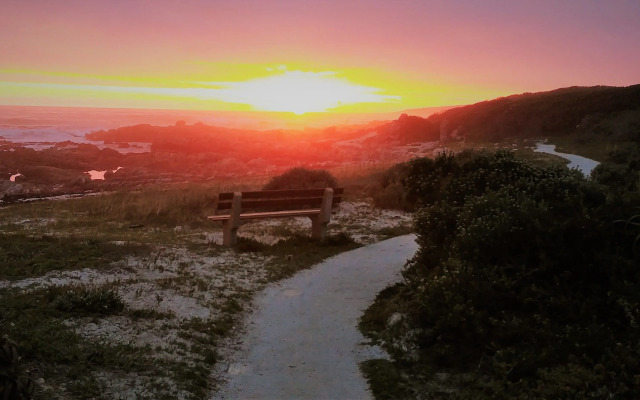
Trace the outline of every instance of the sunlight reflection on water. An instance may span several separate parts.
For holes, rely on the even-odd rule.
[[[90,170],[85,172],[90,175],[90,180],[104,180],[105,178],[105,174],[107,170],[100,171],[96,170]],[[111,171],[115,173],[124,167],[118,167],[118,168]]]
[[[11,182],[15,182],[16,178],[20,176],[24,176],[20,173],[16,173],[16,174],[10,176],[10,180]]]

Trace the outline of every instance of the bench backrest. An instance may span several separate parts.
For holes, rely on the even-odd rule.
[[[280,211],[313,208],[320,208],[323,199],[324,189],[297,189],[293,190],[274,190],[242,192],[242,210],[259,211]],[[231,210],[234,193],[232,192],[219,193],[215,208],[217,210]],[[332,206],[332,210],[335,210],[341,202],[344,188],[334,188]]]

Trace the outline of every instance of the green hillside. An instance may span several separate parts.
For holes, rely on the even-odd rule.
[[[473,141],[497,141],[511,137],[561,136],[575,134],[586,136],[593,135],[610,137],[617,140],[637,139],[640,131],[640,84],[627,87],[573,87],[538,93],[528,93],[509,96],[449,110],[429,117],[427,126],[432,130],[438,130],[441,139],[450,139],[463,138]],[[432,136],[437,132],[425,132],[426,137]]]

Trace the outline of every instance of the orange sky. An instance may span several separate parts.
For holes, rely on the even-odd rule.
[[[622,86],[640,83],[640,2],[633,0],[551,0],[533,1],[499,0],[437,1],[415,0],[378,1],[334,0],[313,1],[273,0],[208,0],[192,1],[162,0],[76,0],[3,0],[0,10],[0,104],[190,109],[288,111],[299,113],[319,111],[381,112],[423,107],[471,103],[509,94],[547,90],[569,86],[613,85]]]

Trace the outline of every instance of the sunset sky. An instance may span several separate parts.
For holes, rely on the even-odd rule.
[[[35,105],[187,109],[287,111],[301,113],[312,111],[381,112],[435,106],[466,104],[516,93],[542,91],[561,87],[602,85],[625,86],[640,83],[640,0],[495,0],[387,1],[327,0],[319,1],[173,0],[55,0],[1,0],[0,15],[0,105]]]

